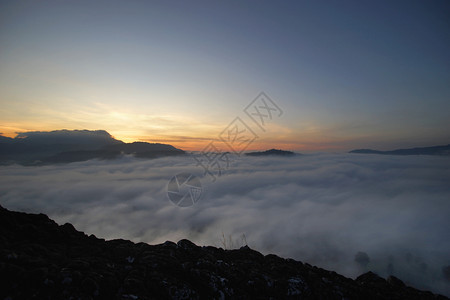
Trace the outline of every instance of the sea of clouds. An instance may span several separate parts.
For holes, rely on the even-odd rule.
[[[43,212],[59,223],[71,222],[79,230],[107,239],[121,238],[152,243],[161,243],[167,240],[176,241],[186,238],[200,245],[211,245],[230,248],[247,245],[265,254],[272,253],[310,263],[354,278],[369,269],[385,277],[392,274],[416,287],[450,295],[450,281],[444,277],[442,267],[450,265],[450,158],[429,156],[397,156],[342,154],[312,154],[292,157],[239,157],[234,159],[226,172],[213,183],[210,176],[202,177],[203,171],[192,157],[175,157],[145,160],[130,157],[109,161],[96,160],[60,165],[29,167],[14,165],[0,167],[0,204],[8,209],[30,212]],[[203,189],[202,198],[192,207],[181,208],[170,202],[167,196],[167,183],[175,174],[186,172],[200,176]],[[355,261],[356,252],[365,252],[370,260],[367,264]]]

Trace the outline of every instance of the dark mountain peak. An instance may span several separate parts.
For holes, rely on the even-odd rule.
[[[184,154],[184,151],[176,148],[170,145],[143,142],[125,143],[112,137],[106,130],[68,130],[64,129],[47,132],[41,131],[26,132],[20,133],[14,138],[0,137],[0,163],[19,163],[27,165],[32,165],[46,163],[65,163],[89,160],[90,159],[113,159],[119,157],[123,154],[131,154],[137,157],[148,158],[152,158],[164,156]]]
[[[106,130],[71,130],[64,129],[60,130],[56,130],[46,132],[44,131],[20,132],[14,139],[16,140],[30,142],[46,144],[80,144],[87,145],[91,143],[94,143],[93,147],[97,147],[97,145],[102,143],[106,145],[107,144],[122,143],[124,142],[114,139]]]
[[[30,214],[10,211],[0,206],[0,278],[1,282],[0,299],[196,299],[240,298],[245,299],[439,299],[448,298],[408,287],[399,279],[391,276],[386,280],[371,272],[366,273],[353,280],[332,272],[290,259],[284,259],[272,254],[264,255],[246,246],[231,251],[209,246],[199,246],[184,238],[177,243],[167,242],[156,246],[119,239],[106,241],[76,230],[72,224],[59,225],[43,214]]]
[[[368,149],[358,149],[350,151],[349,153],[368,154],[372,154],[395,155],[450,155],[450,144],[446,145],[427,147],[419,147],[404,149],[399,149],[387,151],[383,151]]]
[[[0,144],[5,143],[10,143],[14,142],[14,139],[9,137],[4,136],[0,134]]]
[[[246,153],[246,155],[251,156],[268,156],[272,155],[281,156],[292,156],[296,154],[294,152],[276,149],[271,149],[269,150],[258,152],[254,152]]]

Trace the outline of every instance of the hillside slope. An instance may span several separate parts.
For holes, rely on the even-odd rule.
[[[385,280],[370,272],[362,275],[355,280],[344,277],[338,274],[290,259],[284,259],[274,255],[264,255],[247,247],[243,247],[237,250],[225,250],[213,247],[200,247],[187,240],[182,240],[177,243],[169,242],[158,245],[151,245],[123,240],[106,241],[78,231],[70,224],[58,225],[44,214],[30,214],[8,211],[0,206],[0,299],[225,299],[345,299],[447,299],[447,298],[405,286],[402,281],[392,276]]]

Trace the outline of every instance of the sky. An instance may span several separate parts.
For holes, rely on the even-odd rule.
[[[217,140],[220,134],[238,116],[257,133],[258,138],[247,150],[278,148],[300,151],[345,151],[357,148],[374,148],[382,150],[406,147],[448,144],[450,140],[450,20],[450,2],[445,0],[422,1],[221,1],[15,1],[1,0],[0,5],[0,133],[13,138],[18,132],[70,129],[106,130],[116,138],[127,142],[140,141],[168,143],[185,150],[201,150],[212,140]],[[273,118],[262,131],[243,111],[261,92],[265,92],[282,111],[281,117]]]
[[[1,205],[11,210],[46,214],[60,225],[70,221],[78,230],[107,239],[120,238],[153,244],[188,239],[199,245],[209,245],[230,249],[246,245],[265,254],[273,254],[306,262],[353,278],[370,270],[385,278],[390,275],[396,276],[410,286],[450,296],[450,281],[443,276],[442,268],[450,265],[450,240],[448,236],[450,208],[448,201],[450,197],[450,160],[444,156],[400,156],[321,153],[288,157],[235,157],[227,171],[213,181],[209,175],[202,176],[203,171],[190,156],[170,157],[148,160],[136,159],[128,156],[112,161],[92,160],[78,163],[29,167],[17,165],[1,166],[0,171],[0,193]],[[171,177],[184,171],[200,177],[202,189],[201,197],[194,205],[187,207],[175,206],[168,198],[168,183]],[[370,260],[365,268],[355,261],[355,254],[365,252]]]

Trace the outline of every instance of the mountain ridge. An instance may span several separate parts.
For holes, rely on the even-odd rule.
[[[278,149],[269,149],[271,150],[261,151],[260,151],[245,153],[245,155],[250,156],[294,156],[296,153],[289,151]]]
[[[394,155],[440,155],[445,156],[450,155],[450,144],[445,145],[426,147],[419,147],[400,149],[384,151],[369,149],[357,149],[349,151],[349,153],[366,154],[371,154]]]
[[[15,138],[11,138],[0,136],[0,164],[8,164],[17,163],[25,165],[35,165],[76,162],[94,159],[114,159],[126,154],[141,158],[154,158],[164,156],[181,155],[186,153],[182,150],[167,144],[139,142],[129,143],[125,143],[112,137],[106,130],[64,130],[66,129],[47,132],[41,131],[19,133]]]
[[[176,243],[168,241],[158,245],[135,243],[121,239],[107,241],[78,231],[70,224],[59,225],[45,215],[10,211],[0,206],[0,285],[0,299],[28,299],[32,298],[63,299],[221,299],[229,298],[238,299],[377,299],[449,299],[440,295],[406,286],[400,279],[392,276],[384,279],[371,272],[365,273],[353,280],[344,276],[291,259],[285,259],[272,254],[264,255],[246,246],[231,251],[209,246],[198,246],[188,240],[183,239]]]

